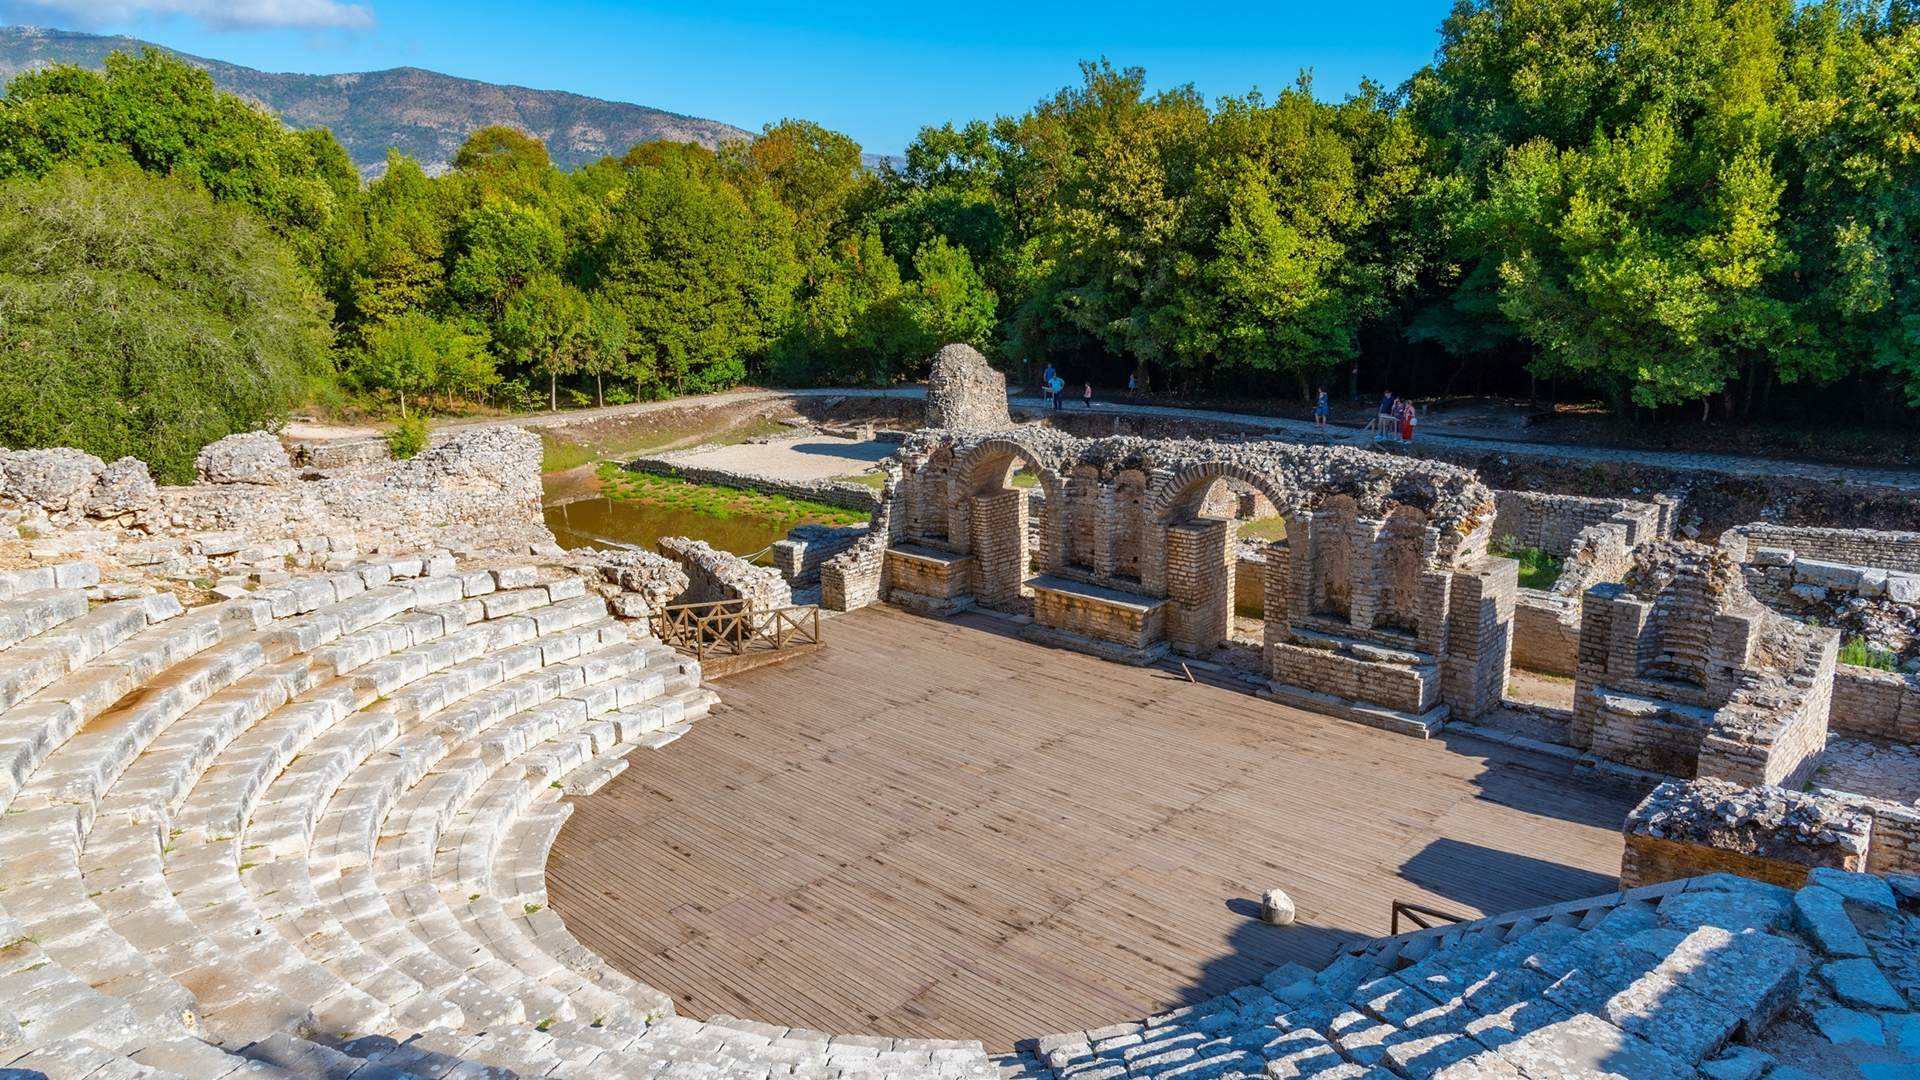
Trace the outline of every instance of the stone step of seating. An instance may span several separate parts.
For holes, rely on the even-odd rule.
[[[1813,927],[1792,922],[1810,894],[1853,890],[1872,911],[1854,923],[1881,927],[1895,904],[1883,879],[1820,869],[1800,894],[1730,875],[1710,875],[1383,939],[1349,949],[1321,973],[1286,964],[1258,985],[1133,1024],[1048,1036],[1024,1045],[1025,1056],[999,1061],[1003,1077],[1033,1077],[1039,1064],[1057,1080],[1264,1076],[1420,1080],[1512,1080],[1516,1077],[1619,1075],[1670,1080],[1738,1074],[1701,1068],[1706,1062],[1756,1060],[1748,1049],[1797,1000],[1817,1018],[1826,993],[1808,979],[1823,950]],[[1837,1059],[1834,1048],[1813,1042],[1795,1068]],[[1914,1003],[1895,993],[1876,1007],[1904,1011]],[[1769,1040],[1775,1053],[1796,1049],[1806,1039]],[[1835,911],[1854,909],[1851,897],[1828,905]]]
[[[281,934],[271,932],[237,875],[247,865],[239,861],[234,841],[269,780],[316,735],[365,702],[363,693],[339,677],[302,695],[303,700],[283,708],[240,735],[219,752],[220,761],[200,764],[193,795],[175,816],[177,853],[169,854],[168,882],[192,902],[184,906],[200,929],[258,982],[264,979],[312,1005],[314,1020],[324,1031],[390,1031],[396,1022],[387,1004],[364,993],[304,955]],[[412,594],[386,593],[369,598],[353,597],[354,612],[342,624],[389,649],[439,640],[448,626],[464,630],[465,610],[456,615],[444,605],[426,609],[424,618],[394,610]],[[263,1018],[260,1008],[250,1008],[228,1026],[257,1031]],[[339,671],[337,651],[315,663],[315,675]],[[389,618],[367,629],[365,618],[383,614]],[[479,574],[481,589],[490,588],[491,578]],[[322,618],[339,612],[320,609]],[[348,648],[358,650],[362,642],[350,642]]]
[[[110,602],[0,652],[0,710],[8,709],[29,695],[121,643],[144,628],[183,613],[184,609],[173,595],[164,593],[140,598]]]
[[[0,862],[35,868],[33,875],[8,890],[9,909],[48,953],[83,980],[128,1002],[152,1029],[172,1034],[198,1034],[201,1010],[193,994],[158,968],[114,928],[82,878],[80,855],[100,798],[133,760],[158,735],[194,707],[269,663],[268,648],[281,649],[257,633],[247,633],[194,654],[158,673],[135,692],[91,719],[80,732],[49,751],[0,819]],[[227,623],[209,620],[210,633],[219,633]]]
[[[367,935],[401,955],[382,958],[356,946],[360,939],[325,909],[352,915],[362,930],[393,929],[364,923],[379,916],[380,908],[366,905],[364,891],[339,878],[341,854],[356,847],[337,838],[349,823],[361,849],[372,850],[372,825],[384,816],[383,802],[413,784],[441,754],[444,737],[424,729],[401,740],[398,715],[418,716],[422,708],[398,712],[371,711],[340,720],[310,748],[300,765],[288,769],[274,784],[294,794],[274,807],[264,802],[246,831],[246,846],[261,865],[245,877],[269,882],[275,900],[261,905],[263,913],[310,932],[315,925],[332,954],[330,968],[359,985],[377,983],[375,995],[392,1004],[408,998],[416,1020],[425,1020],[420,1010],[439,1008],[434,1017],[449,1023],[482,1023],[524,1015],[524,1009],[473,980],[461,978],[397,933]],[[500,638],[507,647],[474,667],[484,675],[464,684],[463,693],[481,688],[476,684],[527,668],[536,669],[516,678],[515,687],[535,697],[567,688],[559,676],[538,666],[543,658],[576,657],[614,643],[618,624],[580,621],[593,613],[591,607],[570,603],[546,622],[555,632],[526,641],[518,634]],[[382,757],[340,805],[358,809],[335,816],[333,837],[316,853],[321,864],[297,857],[308,853],[325,801],[377,750]],[[435,1007],[435,995],[420,992],[431,984],[463,1000]],[[447,702],[443,693],[423,720],[430,723]],[[577,668],[598,671],[606,665],[589,660]],[[365,865],[365,856],[353,859],[353,866]],[[356,793],[373,803],[357,804]]]
[[[165,805],[181,795],[187,769],[136,769],[126,792],[142,795],[105,829],[89,833],[95,801],[147,745],[193,706],[231,683],[236,689],[203,716],[217,727],[252,720],[312,682],[305,661],[283,666],[246,683],[234,680],[312,637],[311,627],[279,627],[199,652],[154,678],[50,754],[19,793],[0,833],[0,846],[12,830],[45,855],[65,851],[75,863],[55,863],[24,897],[30,931],[58,927],[58,942],[42,938],[52,950],[72,954],[76,974],[92,984],[109,986],[159,1030],[197,1030],[203,998],[217,1011],[238,1011],[261,1023],[298,1028],[313,1022],[298,1000],[236,982],[211,943],[193,933],[156,870]],[[175,625],[159,644],[173,650],[182,638],[203,641],[249,621],[257,625],[276,603],[295,596],[295,611],[345,590],[310,582],[302,591],[285,590],[197,612],[186,626]],[[98,869],[91,889],[78,869],[78,848],[82,834],[97,842],[108,864]],[[75,824],[69,833],[63,820],[36,831],[31,808],[43,802],[61,819],[73,808]],[[126,666],[157,666],[151,648],[132,657],[101,654]],[[142,951],[120,932],[108,910],[150,947]],[[149,858],[125,858],[128,844]],[[188,739],[207,738],[188,724]],[[142,609],[171,615],[163,604]]]

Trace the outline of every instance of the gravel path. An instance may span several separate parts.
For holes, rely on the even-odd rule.
[[[899,443],[871,441],[861,442],[815,435],[804,435],[797,438],[758,443],[744,443],[697,451],[683,451],[661,456],[686,464],[795,481],[823,480],[858,475],[893,453]]]
[[[1784,476],[1816,481],[1857,484],[1920,492],[1920,470],[1882,469],[1799,462],[1738,455],[1653,451],[1548,444],[1430,433],[1418,436],[1418,445],[1564,461],[1629,463],[1682,470]],[[472,423],[554,427],[658,410],[725,406],[786,397],[924,397],[924,386],[880,390],[846,389],[771,390],[748,388],[701,396],[555,414],[535,414]],[[1311,422],[1200,409],[1191,409],[1096,400],[1095,413],[1196,420],[1231,425],[1247,431],[1278,434],[1302,441],[1327,441],[1364,447],[1367,441],[1361,430],[1336,426],[1317,430]],[[1012,406],[1036,410],[1044,406],[1040,396],[1010,395]],[[1067,407],[1085,412],[1077,400]],[[1381,451],[1392,452],[1398,447],[1382,446]]]

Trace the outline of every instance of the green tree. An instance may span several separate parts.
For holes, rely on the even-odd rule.
[[[293,131],[268,112],[235,95],[218,90],[207,72],[150,48],[137,57],[111,52],[101,74],[68,64],[27,71],[12,79],[0,104],[0,178],[41,176],[63,163],[83,168],[131,164],[149,172],[174,176],[207,190],[216,200],[251,207],[313,264],[340,206],[354,196],[360,181],[343,148],[325,130]]]
[[[963,343],[984,348],[997,324],[995,295],[976,269],[966,249],[937,236],[923,243],[912,260],[917,279],[903,301],[907,313],[918,329],[925,345],[935,348],[948,343]]]
[[[631,336],[631,327],[623,310],[602,294],[595,292],[588,296],[579,344],[580,370],[594,377],[596,407],[605,406],[604,378],[617,374],[625,374],[635,379],[637,387],[644,384],[646,371],[632,371],[627,361],[627,351]]]
[[[449,396],[480,394],[499,381],[486,347],[486,336],[466,333],[421,311],[411,310],[368,328],[366,350],[354,361],[353,376],[365,388],[391,391],[397,394],[402,419],[407,417],[407,395],[426,396],[430,413],[435,392]]]
[[[503,321],[503,342],[512,352],[516,360],[549,377],[549,411],[557,411],[557,378],[577,372],[586,343],[590,304],[578,288],[552,275],[541,275],[510,300]]]
[[[75,446],[109,459],[128,454],[143,458],[164,482],[190,483],[198,448],[225,435],[278,424],[324,370],[331,340],[327,306],[287,246],[242,209],[218,204],[190,183],[122,167],[87,172],[59,166],[43,177],[0,186],[0,440],[13,447]]]

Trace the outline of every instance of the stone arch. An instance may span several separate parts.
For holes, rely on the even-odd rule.
[[[1232,633],[1236,522],[1231,514],[1225,519],[1192,520],[1211,488],[1222,480],[1238,480],[1280,505],[1291,503],[1276,478],[1234,461],[1205,461],[1155,478],[1142,513],[1142,591],[1166,598],[1169,648],[1185,655],[1206,656]]]
[[[1147,520],[1159,525],[1169,524],[1184,507],[1186,503],[1207,489],[1202,483],[1222,478],[1240,481],[1266,496],[1275,507],[1283,510],[1295,502],[1296,498],[1276,477],[1238,462],[1219,460],[1197,463],[1157,479],[1152,486],[1147,505]]]
[[[1006,608],[1018,601],[1032,561],[1028,539],[1028,500],[1026,492],[1011,485],[1011,477],[1022,460],[1032,465],[1037,472],[1045,503],[1039,564],[1043,572],[1058,564],[1065,485],[1052,457],[1017,439],[994,435],[958,454],[949,473],[948,510],[950,544],[960,553],[973,555],[974,594],[976,603],[989,608]]]

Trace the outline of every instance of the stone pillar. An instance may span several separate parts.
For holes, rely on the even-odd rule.
[[[1263,667],[1269,678],[1274,677],[1272,657],[1274,643],[1286,641],[1290,635],[1289,609],[1293,586],[1291,563],[1291,545],[1293,541],[1290,537],[1286,542],[1269,545],[1266,551],[1266,563],[1264,587],[1264,622]]]
[[[975,557],[973,590],[976,603],[983,607],[998,608],[1009,606],[1019,598],[1021,585],[1027,576],[1028,560],[1027,533],[1028,524],[1025,492],[1017,489],[1007,489],[987,494],[972,496],[969,501],[969,522],[972,553]]]
[[[1428,571],[1421,575],[1420,584],[1421,589],[1417,619],[1419,651],[1439,658],[1447,652],[1447,633],[1453,573],[1449,571]]]
[[[1385,523],[1377,520],[1355,519],[1350,544],[1349,622],[1354,627],[1368,630],[1375,626],[1381,591],[1381,580],[1384,570],[1386,541],[1382,536]]]
[[[1216,646],[1230,636],[1232,612],[1231,522],[1216,520],[1200,520],[1166,527],[1168,609],[1168,635],[1171,651],[1199,658],[1211,654]]]
[[[1313,574],[1317,561],[1315,551],[1318,538],[1314,528],[1314,515],[1302,512],[1286,516],[1286,525],[1289,560],[1287,603],[1285,609],[1288,613],[1287,626],[1297,625],[1313,612],[1316,601]]]
[[[1447,652],[1442,668],[1442,699],[1455,718],[1470,720],[1486,714],[1501,702],[1510,672],[1513,620],[1518,564],[1514,560],[1490,557],[1452,575],[1452,587],[1448,605]]]
[[[1098,487],[1094,510],[1093,571],[1103,578],[1111,577],[1115,571],[1115,562],[1112,537],[1118,526],[1115,502],[1115,487],[1102,483]]]

